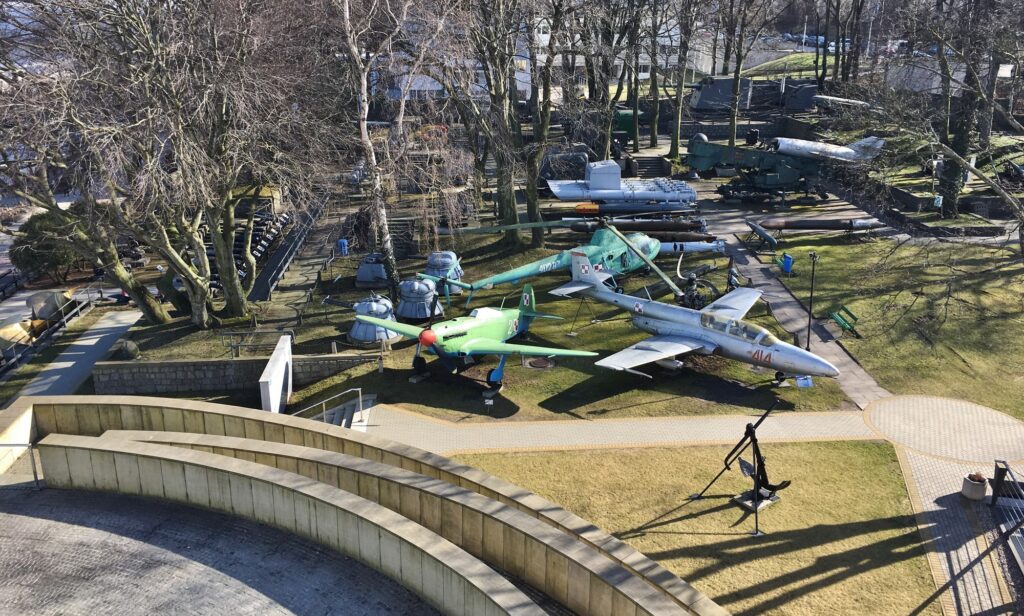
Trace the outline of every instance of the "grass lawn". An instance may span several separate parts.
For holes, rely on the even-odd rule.
[[[773,373],[716,357],[697,357],[686,360],[691,367],[674,376],[653,365],[645,369],[654,379],[595,367],[592,358],[563,358],[555,369],[539,370],[521,366],[518,357],[509,358],[504,391],[487,407],[481,395],[487,373],[498,361],[490,357],[456,375],[445,374],[438,364],[431,364],[433,377],[429,381],[413,385],[408,382],[416,343],[405,339],[386,360],[383,374],[378,373],[375,365],[363,366],[297,392],[291,406],[297,410],[351,387],[362,387],[365,393],[376,393],[380,401],[451,420],[475,420],[492,418],[553,419],[744,413],[765,408],[778,397],[782,409],[805,411],[836,410],[846,401],[836,382],[821,378],[813,389],[773,388]],[[567,279],[565,272],[533,279],[539,311],[563,316],[564,320],[537,319],[530,330],[530,344],[591,350],[605,356],[650,336],[631,327],[621,313],[595,303],[583,307],[576,325],[577,337],[566,336],[580,303],[575,300],[560,300],[547,292]],[[458,248],[468,281],[542,256],[551,249],[512,253],[498,249],[494,236],[473,236],[472,244]],[[508,285],[476,294],[471,307],[499,306],[505,296],[509,306],[517,304],[521,286]],[[552,246],[561,250],[585,241],[585,236],[562,234],[553,236]],[[776,323],[760,305],[752,311],[753,320],[782,334]],[[456,297],[446,312],[447,318],[466,314],[465,297]],[[366,295],[365,291],[347,289],[352,280],[342,280],[336,294],[353,299]],[[626,281],[626,289],[637,289],[656,280],[635,276]],[[344,318],[338,330],[347,330],[353,320],[350,312]],[[595,314],[605,320],[597,324],[589,323]]]
[[[882,386],[897,394],[925,394],[965,399],[1024,418],[1024,366],[1019,357],[1024,344],[1024,266],[1013,251],[961,244],[932,242],[925,245],[898,245],[888,240],[858,243],[820,235],[789,239],[784,248],[798,259],[798,267],[807,261],[807,253],[814,249],[820,256],[816,275],[815,312],[821,318],[845,303],[860,319],[858,326],[862,340],[847,334],[844,343]],[[808,296],[810,276],[783,279],[800,298]]]
[[[770,75],[775,76],[787,74],[810,73],[814,68],[815,53],[810,52],[795,52],[785,56],[769,61],[743,71],[743,77],[750,77]]]
[[[700,490],[718,471],[729,447],[721,447],[468,455],[457,458],[534,491],[622,538],[696,587],[734,614],[764,614],[810,615],[848,613],[907,615],[920,605],[935,591],[895,454],[888,444],[868,442],[765,444],[771,481],[790,479],[794,484],[780,493],[782,500],[761,514],[761,527],[768,535],[752,538],[753,518],[728,502],[730,497],[752,485],[735,468],[715,484],[704,500],[687,503],[686,496]],[[933,603],[923,608],[923,614],[940,614]]]
[[[957,218],[944,219],[939,212],[932,211],[928,212],[902,212],[908,218],[932,227],[955,228],[988,225],[995,224],[990,221],[979,216],[969,213],[963,213]]]
[[[69,324],[60,337],[55,339],[48,347],[37,353],[26,363],[15,369],[0,384],[0,406],[6,407],[20,391],[26,385],[31,381],[50,363],[62,352],[105,314],[112,309],[106,308],[95,308],[83,316],[76,319]]]

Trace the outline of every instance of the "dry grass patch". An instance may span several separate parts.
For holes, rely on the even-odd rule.
[[[613,533],[655,559],[735,614],[815,615],[849,613],[903,615],[911,612],[929,598],[934,588],[894,450],[890,445],[874,442],[765,444],[771,480],[792,479],[793,485],[781,493],[783,499],[760,516],[765,536],[752,538],[753,519],[728,502],[729,497],[752,485],[735,470],[726,474],[709,492],[706,499],[687,504],[687,495],[700,490],[718,471],[729,447],[703,447],[473,455],[458,456],[459,460],[528,488]],[[924,605],[923,614],[939,614],[937,606]]]

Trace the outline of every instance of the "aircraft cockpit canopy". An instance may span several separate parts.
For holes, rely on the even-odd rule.
[[[766,329],[757,325],[733,319],[729,319],[710,313],[701,313],[701,326],[721,332],[734,337],[743,339],[749,342],[754,342],[767,347],[777,344],[778,340]]]

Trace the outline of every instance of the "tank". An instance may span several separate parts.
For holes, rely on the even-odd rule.
[[[430,254],[427,260],[427,265],[424,272],[425,274],[438,277],[446,277],[450,280],[461,281],[464,272],[459,264],[457,254],[451,251],[437,251]],[[448,283],[448,293],[451,295],[462,294],[462,288]],[[442,287],[441,292],[445,292]]]
[[[356,320],[347,335],[349,340],[352,344],[369,346],[378,344],[382,341],[394,342],[401,338],[399,334],[380,326]],[[373,294],[352,305],[356,315],[368,316],[384,320],[395,321],[391,299]]]
[[[387,287],[387,276],[385,268],[383,255],[379,253],[371,253],[363,257],[357,269],[355,285],[359,288],[383,288]]]
[[[431,315],[431,306],[435,307],[434,316],[444,316],[442,301],[435,301],[436,291],[436,284],[431,280],[409,279],[401,282],[399,288],[400,299],[395,315],[399,320],[416,323],[428,320]]]

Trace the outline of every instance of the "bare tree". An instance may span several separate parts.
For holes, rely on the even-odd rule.
[[[730,103],[730,115],[729,146],[735,146],[740,99],[742,73],[747,56],[763,32],[776,18],[781,10],[777,0],[729,0],[728,12],[725,16],[727,26],[726,37],[726,54],[732,51],[732,72],[733,76]]]
[[[130,236],[151,248],[165,261],[184,287],[194,324],[203,328],[215,323],[211,282],[216,268],[224,292],[223,315],[240,316],[247,313],[246,291],[235,263],[235,205],[231,191],[245,183],[286,183],[293,198],[307,194],[314,161],[321,155],[307,110],[302,75],[315,74],[317,54],[295,48],[304,40],[294,35],[313,26],[286,1],[189,3],[142,0],[33,0],[19,3],[32,16],[18,25],[35,44],[29,47],[11,95],[0,106],[0,121],[13,128],[4,132],[4,153],[21,152],[17,164],[7,164],[9,183],[22,198],[49,211],[59,211],[76,231],[79,246],[140,304],[150,321],[166,320],[166,312],[124,269],[115,255],[118,236]],[[73,193],[77,206],[61,210],[53,193],[60,188]],[[215,256],[209,259],[204,240],[210,238]]]

